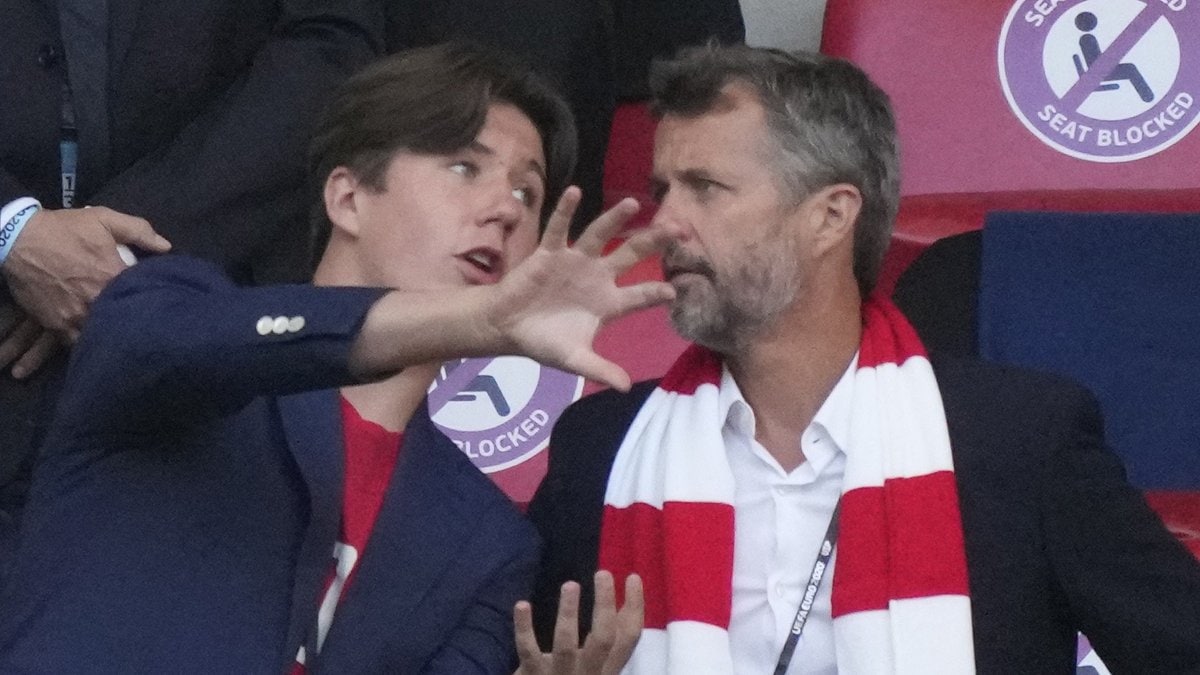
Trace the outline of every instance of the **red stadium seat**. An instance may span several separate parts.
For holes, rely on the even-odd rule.
[[[1155,105],[1135,116],[1138,100],[1128,86],[1119,91],[1096,91],[1072,113],[1071,93],[1058,97],[1051,88],[1049,73],[1085,84],[1070,62],[1082,32],[1071,20],[1081,10],[1070,3],[1036,3],[1051,10],[1036,26],[1017,11],[1006,34],[1006,19],[1017,3],[1012,0],[827,0],[821,52],[855,61],[889,94],[895,107],[903,156],[903,190],[906,195],[1057,190],[1162,190],[1195,188],[1197,184],[1196,158],[1200,156],[1200,132],[1184,133],[1178,141],[1153,155],[1130,161],[1090,161],[1058,152],[1028,129],[1009,104],[1005,88],[1012,91],[1022,109],[1028,108],[1022,92],[1035,90],[1046,105],[1056,105],[1081,124],[1086,112],[1120,119],[1092,123],[1090,152],[1117,151],[1120,137],[1099,148],[1099,131],[1125,130],[1165,111],[1193,81],[1200,80],[1200,52],[1194,48],[1195,27],[1187,26],[1162,3],[1146,3],[1145,13],[1166,17],[1165,41],[1173,35],[1184,47],[1177,64],[1145,59],[1134,49],[1127,56],[1149,74],[1168,76],[1177,69],[1174,82],[1157,86]],[[1185,131],[1200,112],[1200,100],[1185,108],[1176,103],[1181,119],[1161,119],[1172,124],[1167,132],[1150,125],[1155,142]],[[1036,129],[1052,141],[1061,142],[1068,118],[1040,120],[1044,104],[1025,114]],[[1002,33],[1009,71],[1005,81],[1000,71]],[[1034,61],[1017,63],[1011,57],[1019,45]],[[1100,16],[1101,22],[1125,22],[1122,16]],[[1127,145],[1120,152],[1153,147]],[[1020,9],[1032,11],[1033,2],[1023,2]],[[1159,39],[1159,32],[1145,38]]]
[[[1179,133],[1174,142],[1145,157],[1123,161],[1092,161],[1057,150],[1029,129],[1008,101],[1025,87],[1050,82],[1046,63],[1070,64],[1084,32],[1071,22],[1080,10],[1065,3],[1037,3],[1049,13],[1036,12],[1031,2],[1019,6],[1041,17],[1027,18],[1012,0],[932,0],[916,3],[899,0],[827,0],[821,51],[858,63],[890,96],[895,109],[902,151],[903,201],[892,249],[881,276],[880,291],[888,293],[900,273],[929,243],[941,237],[979,227],[988,210],[1033,210],[1167,212],[1200,211],[1195,164],[1200,154],[1200,133],[1186,130],[1200,120],[1200,102],[1170,112],[1186,113],[1170,130]],[[1200,51],[1181,52],[1175,82],[1158,88],[1157,101],[1143,115],[1089,126],[1111,130],[1167,112],[1183,86],[1200,76]],[[1121,101],[1102,96],[1131,96],[1131,91],[1113,91],[1105,84],[1084,101],[1109,111],[1119,110]],[[1026,113],[1028,123],[1050,140],[1068,127],[1060,119],[1040,120],[1035,110]],[[1007,58],[1022,37],[1029,37],[1027,52],[1039,57],[1031,68],[1015,69]],[[1194,29],[1167,15],[1167,34],[1193,37]],[[1128,57],[1148,69],[1176,64],[1146,63],[1131,50]],[[1071,94],[1059,98],[1046,88],[1047,101],[1061,105]],[[1082,79],[1071,66],[1065,77]],[[1162,3],[1147,3],[1151,16]],[[1006,77],[1001,72],[1000,61],[1007,60]],[[1104,21],[1125,19],[1103,16]]]
[[[645,103],[634,102],[621,104],[614,113],[604,170],[604,207],[610,207],[626,197],[634,197],[642,205],[642,209],[629,225],[630,228],[648,224],[654,212],[653,201],[648,191],[652,162],[655,124]]]

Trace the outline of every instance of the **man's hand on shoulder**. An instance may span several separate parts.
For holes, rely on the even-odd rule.
[[[534,632],[531,605],[527,602],[518,602],[514,610],[515,641],[521,664],[515,675],[616,675],[628,663],[640,636],[644,621],[644,601],[640,577],[631,574],[625,581],[624,604],[618,612],[616,608],[614,581],[610,572],[600,571],[595,574],[595,600],[592,617],[592,630],[581,648],[578,639],[578,615],[580,586],[571,581],[562,586],[555,627],[554,642],[551,653],[541,653]]]
[[[30,219],[18,238],[3,265],[3,272],[13,299],[40,327],[56,333],[73,342],[82,326],[91,302],[114,276],[127,267],[116,247],[125,244],[156,253],[169,251],[170,243],[154,231],[146,220],[101,207],[81,209],[41,210]]]

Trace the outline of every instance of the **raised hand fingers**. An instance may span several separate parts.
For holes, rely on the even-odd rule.
[[[563,366],[564,369],[574,372],[586,378],[603,384],[619,391],[628,392],[631,386],[631,379],[626,371],[618,365],[600,356],[592,351],[578,353],[572,358],[567,359]]]
[[[613,316],[619,316],[638,310],[654,306],[672,301],[676,294],[675,289],[669,283],[652,281],[623,287],[619,290],[619,303],[613,312]]]
[[[541,239],[541,247],[553,250],[567,247],[569,240],[569,229],[571,221],[581,198],[581,192],[577,186],[569,186],[563,193],[548,220],[547,225]]]
[[[596,218],[579,237],[575,244],[575,249],[590,256],[596,256],[601,254],[606,244],[619,232],[621,228],[640,208],[636,200],[629,198],[625,198]]]
[[[530,603],[526,601],[519,601],[514,608],[514,639],[520,661],[520,668],[518,672],[522,675],[539,675],[544,672],[544,657],[537,642],[533,627],[532,610]]]
[[[661,227],[653,226],[635,232],[623,244],[606,256],[606,261],[615,276],[620,276],[646,257],[664,251],[675,237],[673,233]]]
[[[630,574],[625,581],[624,605],[615,617],[613,645],[609,652],[603,671],[604,675],[614,675],[620,672],[631,656],[641,635],[644,624],[644,601],[642,581],[638,575]]]
[[[583,670],[587,673],[600,673],[614,644],[616,614],[614,584],[612,574],[606,571],[598,571],[594,577],[594,585],[595,589],[591,631],[584,644],[582,658]]]
[[[554,634],[554,642],[552,650],[553,673],[564,674],[574,673],[579,649],[578,634],[578,611],[580,592],[580,584],[573,582],[566,582],[561,589]]]

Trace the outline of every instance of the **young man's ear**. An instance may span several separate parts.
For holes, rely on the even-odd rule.
[[[363,187],[351,170],[344,166],[339,166],[331,171],[325,182],[323,196],[327,216],[334,229],[352,237],[357,237],[359,230],[359,221],[358,204],[356,197]]]

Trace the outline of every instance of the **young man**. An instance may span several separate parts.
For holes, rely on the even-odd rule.
[[[545,541],[543,572],[533,601],[543,637],[563,579],[587,580],[597,565],[619,576],[636,570],[645,581],[646,627],[627,673],[1074,673],[1075,632],[1082,629],[1114,672],[1176,673],[1200,671],[1200,569],[1125,481],[1119,462],[1104,446],[1096,403],[1084,390],[1054,378],[970,361],[928,358],[905,318],[888,301],[870,297],[898,205],[898,164],[893,117],[886,96],[851,64],[818,56],[743,48],[693,50],[658,68],[651,80],[658,126],[653,173],[661,205],[655,223],[672,232],[663,272],[678,294],[671,311],[675,329],[695,343],[660,382],[596,395],[569,408],[556,425],[548,474],[529,510]]]
[[[148,259],[116,279],[97,302],[74,355],[66,391],[35,478],[25,537],[0,612],[0,672],[507,672],[514,664],[512,608],[529,589],[537,556],[537,537],[501,494],[431,423],[422,401],[440,362],[452,357],[516,352],[627,389],[628,376],[590,350],[595,331],[607,318],[672,297],[665,283],[616,288],[614,277],[658,245],[654,234],[633,238],[605,258],[600,250],[636,206],[620,203],[568,248],[567,226],[580,192],[565,185],[574,161],[574,128],[564,103],[530,72],[487,50],[455,45],[419,50],[380,62],[351,79],[332,103],[313,141],[312,164],[323,182],[322,254],[311,286],[238,288],[209,264],[186,258]],[[539,224],[561,192],[539,247]]]

